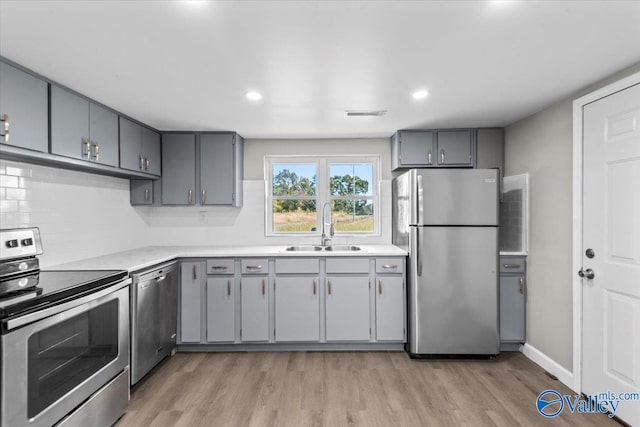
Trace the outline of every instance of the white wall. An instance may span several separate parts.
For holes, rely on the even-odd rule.
[[[245,146],[244,208],[218,207],[131,207],[129,200],[129,180],[8,161],[0,160],[0,228],[40,226],[44,250],[40,265],[44,267],[138,247],[153,245],[225,245],[319,243],[319,237],[266,237],[264,216],[265,184],[263,177],[263,158],[265,154],[378,154],[382,157],[381,168],[383,180],[380,187],[381,215],[381,235],[364,237],[335,237],[334,243],[386,244],[391,242],[391,191],[389,153],[389,139],[358,139],[348,140],[246,140]]]
[[[147,240],[148,230],[145,222],[141,216],[129,203],[129,181],[123,179],[2,160],[0,164],[0,228],[40,226],[44,252],[40,260],[43,267],[128,249],[144,245]]]
[[[256,244],[260,245],[302,243],[319,243],[319,237],[283,237],[265,236],[265,204],[264,155],[315,155],[338,154],[380,155],[382,181],[380,187],[381,217],[381,232],[380,236],[346,237],[335,237],[333,243],[391,244],[391,193],[390,140],[386,138],[370,139],[284,140],[245,140],[244,167],[244,195],[242,208],[214,207],[164,207],[136,208],[150,228],[150,244],[155,245],[169,244],[184,245],[237,245]]]

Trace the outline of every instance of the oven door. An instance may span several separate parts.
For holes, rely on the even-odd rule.
[[[129,362],[129,278],[92,294],[33,313],[5,321],[8,332],[1,337],[1,387],[0,391],[1,427],[30,427],[51,426],[59,421],[99,390],[127,367]]]

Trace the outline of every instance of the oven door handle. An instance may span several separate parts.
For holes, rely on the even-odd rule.
[[[60,313],[81,305],[91,302],[125,287],[129,286],[132,282],[131,278],[127,278],[99,291],[71,301],[21,316],[14,319],[10,319],[6,321],[6,330],[9,331]]]

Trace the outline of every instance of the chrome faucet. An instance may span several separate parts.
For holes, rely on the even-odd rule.
[[[327,246],[327,242],[331,240],[334,236],[335,230],[334,225],[332,219],[332,215],[331,206],[329,202],[325,202],[322,207],[322,227],[321,242],[321,246]],[[326,222],[325,218],[326,208],[329,207],[329,223]],[[328,237],[325,231],[325,227],[329,224],[329,235]]]

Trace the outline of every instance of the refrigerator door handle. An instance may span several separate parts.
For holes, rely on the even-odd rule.
[[[424,225],[424,221],[423,200],[423,190],[422,175],[417,174],[417,205],[418,225]]]
[[[417,262],[417,276],[420,277],[422,276],[423,264],[423,258],[421,253],[422,251],[422,243],[423,237],[424,227],[420,226],[417,227],[417,248],[416,252]]]

